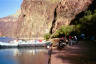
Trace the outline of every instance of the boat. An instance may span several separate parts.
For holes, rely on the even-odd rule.
[[[19,40],[18,47],[44,47],[46,45],[46,41],[34,40],[25,41],[21,40],[20,42]]]
[[[47,43],[50,43],[45,41],[46,40],[27,40],[29,41],[21,40],[12,40],[14,41],[6,42],[0,42],[0,48],[7,48],[5,47],[9,48],[18,47],[18,48],[23,47],[46,47],[51,45]]]
[[[0,48],[5,48],[8,47],[6,48],[13,47],[11,48],[15,47],[18,47],[18,42],[15,40],[8,42],[0,42]]]

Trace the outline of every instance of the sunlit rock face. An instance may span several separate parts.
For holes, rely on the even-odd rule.
[[[20,37],[34,38],[37,37],[35,38],[39,37],[43,37],[44,35],[45,34],[50,32],[53,33],[63,25],[69,25],[72,19],[74,19],[76,15],[85,10],[86,10],[89,5],[90,3],[91,5],[92,0],[23,0],[23,2],[21,8],[21,14],[18,20],[19,20],[18,23],[17,36]]]
[[[49,33],[50,29],[52,25],[52,21],[54,20],[54,11],[56,7],[58,2],[59,2],[59,0],[53,1],[55,0],[50,1],[52,0],[24,0],[21,7],[21,13],[18,24],[20,24],[18,26],[18,30],[16,30],[20,32],[17,32],[18,37],[25,38],[23,37],[31,38],[35,38],[40,37],[38,38],[42,37],[41,38],[43,37],[45,33]]]
[[[0,18],[0,33],[1,35],[0,36],[2,36],[15,37],[16,35],[17,23],[17,22],[20,12],[20,10],[19,10],[16,12],[17,13],[6,17]]]
[[[57,5],[56,12],[56,19],[55,17],[56,20],[54,22],[52,32],[53,33],[63,25],[69,25],[72,20],[73,19],[74,19],[76,15],[83,11],[85,11],[92,2],[92,0],[63,0]]]

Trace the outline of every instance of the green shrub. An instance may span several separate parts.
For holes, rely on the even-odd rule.
[[[44,35],[44,39],[47,40],[50,38],[51,34],[49,33],[48,33]]]
[[[69,35],[72,31],[74,31],[75,28],[74,25],[70,25],[66,26],[61,26],[61,28],[56,31],[52,36],[53,37],[59,37],[61,35],[65,36]]]

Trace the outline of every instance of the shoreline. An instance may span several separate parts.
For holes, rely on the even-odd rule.
[[[60,50],[56,49],[52,49],[51,58],[51,64],[96,64],[96,42],[89,41],[91,42],[87,41],[79,41],[79,43],[75,45],[70,46],[66,46],[64,49]]]

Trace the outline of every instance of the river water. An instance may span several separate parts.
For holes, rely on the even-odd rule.
[[[41,47],[37,48],[36,47],[32,48],[12,48],[0,49],[0,64],[48,64],[49,57],[48,52],[48,50],[44,48],[39,48]],[[14,39],[6,37],[0,37],[0,42],[8,42],[12,40],[14,40]]]
[[[43,48],[23,48],[19,49],[15,48],[13,49],[0,49],[0,64],[48,64],[48,56],[49,58],[48,54],[48,50]]]

